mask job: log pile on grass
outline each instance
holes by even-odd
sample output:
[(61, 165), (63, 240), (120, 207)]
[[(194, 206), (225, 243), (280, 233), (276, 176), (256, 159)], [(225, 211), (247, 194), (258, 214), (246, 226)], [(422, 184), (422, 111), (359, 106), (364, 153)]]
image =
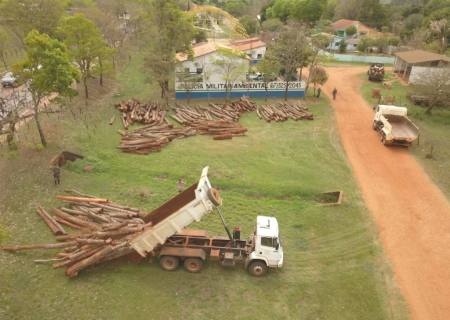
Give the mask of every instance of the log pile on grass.
[[(69, 277), (76, 277), (80, 271), (97, 264), (129, 255), (134, 251), (129, 245), (130, 240), (151, 225), (146, 223), (140, 218), (142, 213), (137, 209), (117, 204), (105, 199), (91, 196), (67, 195), (56, 197), (65, 202), (65, 206), (52, 209), (53, 216), (39, 206), (38, 213), (56, 236), (57, 243), (1, 246), (0, 249), (11, 252), (38, 249), (61, 249), (51, 259), (34, 260), (38, 262), (53, 262), (53, 268), (65, 268), (65, 274)], [(64, 227), (76, 230), (72, 232), (66, 232)]]
[(277, 105), (263, 105), (258, 107), (256, 111), (259, 118), (267, 121), (268, 122), (274, 121), (276, 122), (287, 121), (288, 119), (292, 119), (296, 121), (301, 120), (313, 120), (314, 118), (313, 114), (309, 111), (307, 107), (300, 105), (295, 105), (284, 103), (280, 103)]

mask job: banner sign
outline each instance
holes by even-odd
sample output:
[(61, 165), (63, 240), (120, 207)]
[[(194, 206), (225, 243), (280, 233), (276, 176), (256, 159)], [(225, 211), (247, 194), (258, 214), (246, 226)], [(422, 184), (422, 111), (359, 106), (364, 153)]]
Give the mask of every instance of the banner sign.
[[(252, 81), (247, 82), (242, 82), (230, 83), (218, 82), (214, 83), (210, 82), (176, 82), (176, 98), (179, 99), (202, 98), (219, 98), (228, 96), (233, 97), (247, 96), (252, 97), (270, 97), (275, 98), (284, 97), (286, 87), (286, 83), (277, 81), (265, 83), (266, 82)], [(288, 83), (288, 97), (303, 97), (305, 89), (305, 81), (294, 81)]]

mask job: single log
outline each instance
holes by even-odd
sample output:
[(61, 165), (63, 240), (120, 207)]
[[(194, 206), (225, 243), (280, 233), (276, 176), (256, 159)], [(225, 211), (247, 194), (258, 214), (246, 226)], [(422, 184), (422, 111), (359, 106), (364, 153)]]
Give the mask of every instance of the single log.
[(87, 228), (95, 230), (97, 230), (101, 228), (98, 224), (84, 220), (81, 219), (70, 215), (56, 208), (53, 208), (53, 212), (59, 217), (75, 225), (78, 225)]
[[(73, 228), (76, 229), (83, 229), (83, 226), (78, 225), (70, 222), (62, 218), (57, 216), (58, 217), (54, 217), (56, 218), (54, 219), (60, 223)], [(59, 241), (57, 237), (58, 242)]]
[(58, 195), (56, 198), (63, 201), (70, 202), (84, 202), (91, 203), (89, 202), (96, 203), (107, 203), (110, 201), (107, 199), (99, 198), (81, 197), (62, 195)]
[(50, 229), (54, 235), (61, 235), (66, 234), (66, 233), (62, 226), (51, 216), (41, 207), (38, 207), (36, 210), (37, 214), (41, 217)]
[(109, 245), (108, 245), (92, 255), (74, 264), (66, 269), (65, 273), (68, 277), (72, 278), (78, 275), (79, 271), (80, 271), (91, 265), (95, 264), (108, 254), (113, 251), (113, 246)]
[(65, 242), (46, 244), (40, 244), (18, 245), (12, 245), (0, 246), (0, 250), (2, 250), (12, 252), (20, 251), (24, 250), (45, 249), (65, 248), (73, 246), (77, 244), (77, 242), (75, 241), (68, 241), (70, 242)]

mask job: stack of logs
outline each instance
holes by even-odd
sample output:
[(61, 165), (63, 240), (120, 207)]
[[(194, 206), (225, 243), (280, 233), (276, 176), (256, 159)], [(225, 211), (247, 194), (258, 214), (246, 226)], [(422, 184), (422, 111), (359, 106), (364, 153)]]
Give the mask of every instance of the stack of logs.
[(188, 125), (195, 129), (200, 134), (206, 134), (213, 135), (213, 140), (220, 140), (231, 139), (237, 136), (244, 136), (248, 129), (235, 122), (222, 120), (211, 120), (209, 121), (203, 121), (193, 122)]
[(219, 106), (215, 104), (209, 104), (208, 108), (192, 107), (182, 107), (178, 106), (175, 110), (175, 115), (171, 117), (181, 124), (188, 125), (193, 122), (202, 121), (217, 120), (232, 121), (237, 122), (239, 119), (242, 113), (256, 110), (256, 104), (244, 97), (243, 97), (236, 101)]
[(173, 125), (165, 124), (156, 126), (152, 125), (145, 126), (130, 132), (119, 132), (122, 136), (121, 142), (118, 148), (122, 150), (123, 152), (139, 154), (147, 154), (159, 151), (166, 145), (174, 139), (188, 137), (196, 134), (196, 131), (192, 128), (188, 127), (184, 128), (174, 128)]
[(125, 129), (129, 129), (127, 128), (134, 123), (148, 124), (157, 125), (162, 125), (165, 121), (166, 112), (159, 104), (155, 103), (144, 104), (135, 99), (131, 99), (127, 101), (123, 101), (115, 106), (122, 112), (122, 122)]
[[(11, 252), (35, 249), (62, 249), (54, 258), (43, 260), (34, 260), (38, 262), (53, 262), (53, 268), (65, 268), (65, 274), (69, 277), (75, 277), (82, 269), (107, 261), (128, 255), (134, 251), (129, 245), (129, 241), (148, 226), (141, 218), (140, 210), (113, 203), (105, 199), (85, 195), (79, 196), (58, 196), (57, 198), (67, 203), (67, 206), (52, 209), (53, 215), (51, 215), (42, 208), (38, 207), (37, 212), (49, 227), (56, 237), (57, 243), (24, 245), (13, 245), (0, 247), (0, 249)], [(66, 232), (63, 225), (78, 231), (70, 233)]]
[(285, 121), (290, 118), (296, 121), (301, 120), (313, 120), (314, 118), (313, 114), (309, 112), (307, 107), (299, 105), (292, 105), (285, 103), (280, 103), (276, 106), (270, 105), (263, 105), (258, 107), (256, 111), (259, 118), (267, 121), (268, 122), (274, 121), (276, 122)]

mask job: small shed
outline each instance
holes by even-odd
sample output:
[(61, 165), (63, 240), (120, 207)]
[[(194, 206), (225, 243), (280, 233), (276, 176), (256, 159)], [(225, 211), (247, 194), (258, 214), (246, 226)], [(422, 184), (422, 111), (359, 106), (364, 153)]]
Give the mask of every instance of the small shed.
[(413, 82), (412, 80), (418, 78), (417, 74), (418, 72), (423, 73), (425, 69), (425, 71), (433, 72), (434, 68), (442, 68), (450, 66), (450, 58), (444, 55), (439, 54), (422, 50), (413, 50), (409, 51), (398, 52), (394, 53), (395, 57), (394, 68), (394, 72), (398, 73), (400, 76), (408, 82)]

